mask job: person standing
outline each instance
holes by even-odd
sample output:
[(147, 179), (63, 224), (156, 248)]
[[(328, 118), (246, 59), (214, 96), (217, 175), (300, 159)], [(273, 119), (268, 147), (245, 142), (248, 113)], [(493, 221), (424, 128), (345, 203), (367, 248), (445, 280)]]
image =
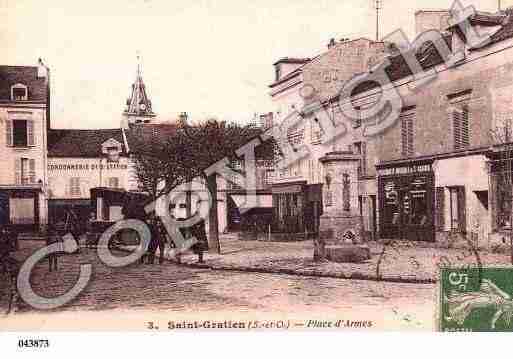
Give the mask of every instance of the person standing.
[(203, 253), (209, 249), (205, 226), (205, 221), (202, 217), (199, 222), (195, 224), (190, 228), (190, 232), (192, 236), (196, 238), (197, 241), (191, 248), (193, 252), (198, 255), (198, 263), (203, 263)]
[[(51, 227), (48, 230), (46, 242), (47, 246), (59, 243), (61, 247), (62, 247), (62, 238), (56, 230), (55, 228)], [(62, 252), (62, 248), (58, 251), (52, 251), (49, 255), (48, 253), (49, 267), (49, 271), (56, 270), (57, 272), (58, 268), (58, 257)]]

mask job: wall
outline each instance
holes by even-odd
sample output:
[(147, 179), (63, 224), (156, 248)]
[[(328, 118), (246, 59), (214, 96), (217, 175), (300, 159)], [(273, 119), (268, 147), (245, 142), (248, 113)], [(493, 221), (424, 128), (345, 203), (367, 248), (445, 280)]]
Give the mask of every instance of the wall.
[[(11, 185), (15, 185), (15, 159), (23, 158), (35, 159), (36, 183), (40, 178), (43, 182), (45, 178), (46, 146), (46, 109), (42, 106), (33, 105), (35, 106), (11, 107), (0, 107), (0, 184)], [(34, 124), (34, 146), (23, 148), (8, 147), (6, 141), (6, 121), (14, 119), (32, 119)]]
[(384, 55), (384, 47), (383, 43), (361, 38), (355, 40), (337, 43), (326, 52), (314, 59), (302, 68), (304, 86), (311, 86), (316, 92), (316, 99), (325, 100), (337, 95), (345, 82), (350, 79), (356, 74), (367, 71), (371, 65), (381, 60)]
[[(100, 169), (100, 158), (48, 158), (49, 199), (90, 198), (90, 189), (96, 187), (108, 187), (108, 177), (119, 177), (119, 188), (128, 189), (128, 169), (127, 165), (128, 159), (125, 157), (120, 157), (119, 163), (107, 163), (106, 158), (101, 159), (102, 168)], [(80, 195), (70, 195), (70, 180), (74, 177), (80, 177)]]
[[(403, 99), (404, 106), (416, 105), (416, 118), (414, 122), (414, 156), (431, 155), (454, 151), (452, 123), (448, 113), (450, 105), (447, 95), (472, 88), (470, 104), (470, 141), (471, 147), (481, 147), (491, 145), (490, 131), (500, 124), (501, 119), (510, 118), (513, 111), (513, 95), (511, 91), (513, 80), (513, 49), (508, 48), (503, 51), (492, 53), (503, 47), (512, 45), (512, 41), (508, 40), (501, 44), (492, 46), (485, 51), (474, 52), (461, 66), (438, 73), (436, 80), (414, 93), (410, 92), (405, 84), (398, 88)], [(379, 160), (392, 160), (401, 158), (400, 122), (396, 121), (393, 125), (377, 137), (378, 151), (381, 155)]]
[(415, 12), (415, 34), (417, 35), (425, 31), (433, 29), (440, 30), (445, 30), (449, 26), (448, 21), (450, 17), (450, 14), (448, 10), (419, 10)]

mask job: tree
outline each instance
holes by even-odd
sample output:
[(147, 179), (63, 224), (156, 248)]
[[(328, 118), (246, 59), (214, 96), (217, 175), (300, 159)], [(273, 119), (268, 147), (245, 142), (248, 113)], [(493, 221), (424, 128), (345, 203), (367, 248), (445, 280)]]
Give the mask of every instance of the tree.
[[(225, 158), (231, 161), (237, 158), (235, 151), (261, 133), (260, 129), (250, 126), (244, 126), (214, 119), (210, 119), (200, 123), (191, 124), (183, 121), (177, 125), (173, 124), (149, 125), (134, 126), (130, 131), (131, 153), (137, 177), (144, 191), (148, 193), (153, 200), (167, 193), (177, 186), (198, 177), (203, 179), (211, 195), (213, 204), (209, 214), (209, 246), (219, 254), (220, 248), (218, 228), (217, 185), (217, 174), (207, 176), (205, 170), (216, 162)], [(266, 143), (256, 148), (256, 157), (272, 156), (274, 146)]]
[(130, 134), (131, 138), (131, 158), (134, 164), (135, 172), (142, 190), (150, 195), (150, 199), (154, 200), (167, 193), (173, 188), (187, 180), (187, 168), (183, 167), (187, 145), (184, 141), (184, 137), (174, 125), (160, 125), (142, 126), (132, 129)]
[[(244, 126), (234, 123), (229, 123), (214, 119), (210, 119), (204, 122), (196, 124), (192, 126), (186, 123), (183, 127), (183, 131), (188, 141), (187, 151), (188, 157), (186, 164), (189, 168), (188, 172), (192, 175), (203, 178), (212, 197), (213, 204), (209, 214), (209, 246), (214, 249), (217, 253), (221, 252), (219, 239), (218, 224), (217, 183), (217, 174), (207, 176), (204, 170), (217, 162), (225, 158), (231, 161), (237, 158), (235, 151), (260, 134), (261, 130), (250, 125)], [(272, 152), (272, 147), (264, 144), (260, 150), (257, 146), (257, 152), (267, 153)]]
[(513, 183), (512, 179), (513, 175), (513, 132), (512, 119), (507, 119), (502, 125), (497, 127), (491, 131), (491, 136), (493, 147), (493, 151), (490, 169), (495, 186), (497, 193), (491, 193), (501, 199), (502, 207), (496, 211), (501, 214), (497, 221), (504, 224), (505, 229), (509, 229), (509, 237), (511, 262), (513, 265)]

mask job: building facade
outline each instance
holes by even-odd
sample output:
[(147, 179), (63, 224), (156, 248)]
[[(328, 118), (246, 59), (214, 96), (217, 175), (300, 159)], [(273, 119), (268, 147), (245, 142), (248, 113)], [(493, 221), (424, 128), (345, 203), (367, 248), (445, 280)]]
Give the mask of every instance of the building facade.
[[(416, 13), (416, 26), (419, 33), (428, 29), (443, 30), (438, 43), (429, 42), (416, 44), (412, 50), (423, 70), (436, 69), (436, 78), (429, 83), (411, 90), (417, 83), (403, 55), (395, 48), (367, 40), (352, 42), (342, 41), (346, 48), (331, 41), (327, 53), (305, 63), (300, 69), (301, 76), (296, 85), (284, 88), (306, 89), (317, 94), (312, 99), (322, 104), (318, 111), (306, 116), (303, 127), (289, 136), (289, 143), (310, 144), (310, 157), (281, 172), (277, 171), (277, 184), (281, 181), (293, 186), (283, 192), (302, 191), (301, 184), (322, 184), (322, 205), (326, 210), (329, 200), (323, 170), (317, 159), (328, 153), (350, 152), (361, 157), (358, 180), (359, 210), (363, 217), (365, 230), (381, 237), (432, 241), (446, 239), (456, 233), (458, 237), (470, 238), (484, 245), (491, 242), (494, 236), (511, 227), (511, 188), (505, 185), (501, 174), (509, 171), (501, 158), (501, 147), (491, 137), (492, 132), (502, 129), (511, 117), (513, 100), (511, 96), (513, 70), (511, 46), (513, 39), (512, 9), (492, 14), (479, 12), (469, 19), (472, 29), (490, 39), (485, 45), (472, 46), (458, 27), (446, 27), (447, 11), (420, 11)], [(349, 118), (340, 110), (349, 105), (357, 113), (375, 103), (377, 96), (376, 87), (366, 84), (352, 93), (350, 99), (341, 100), (336, 92), (351, 74), (370, 72), (362, 65), (359, 69), (357, 64), (366, 64), (364, 57), (369, 58), (375, 72), (384, 71), (403, 102), (398, 117), (379, 133), (367, 137), (365, 129), (382, 122), (386, 114), (381, 113), (370, 119)], [(349, 131), (327, 147), (321, 143), (316, 144), (315, 118), (325, 113), (336, 123), (345, 123)], [(446, 67), (443, 56), (447, 47), (451, 56), (458, 56), (455, 66)], [(278, 102), (287, 102), (276, 96), (278, 84), (271, 85), (271, 97)], [(353, 59), (349, 56), (337, 58), (336, 52), (353, 51)], [(303, 219), (309, 215), (303, 211)], [(358, 50), (362, 43), (367, 45)]]
[[(91, 189), (100, 187), (105, 188), (129, 190), (129, 181), (128, 158), (122, 130), (123, 129), (105, 129), (85, 130), (53, 129), (49, 131), (48, 162), (47, 166), (48, 182), (48, 207), (50, 223), (64, 222), (68, 211), (72, 210), (83, 223), (88, 218), (91, 211)], [(114, 221), (122, 218), (120, 208), (106, 208), (96, 214), (97, 220)]]
[(46, 161), (47, 131), (49, 120), (49, 71), (41, 62), (39, 66), (0, 66), (0, 133), (0, 156), (2, 160), (0, 166), (0, 224), (15, 226), (24, 229), (35, 230), (47, 223)]

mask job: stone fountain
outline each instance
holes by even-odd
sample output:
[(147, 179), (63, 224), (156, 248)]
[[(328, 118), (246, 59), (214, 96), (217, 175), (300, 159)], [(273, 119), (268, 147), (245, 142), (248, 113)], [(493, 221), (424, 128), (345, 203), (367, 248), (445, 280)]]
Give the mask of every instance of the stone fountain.
[(324, 180), (323, 193), (323, 214), (320, 219), (319, 238), (314, 240), (314, 260), (327, 260), (337, 262), (360, 262), (370, 259), (370, 248), (364, 243), (363, 232), (363, 220), (358, 209), (358, 165), (361, 157), (350, 151), (329, 152), (319, 160), (323, 165)]

